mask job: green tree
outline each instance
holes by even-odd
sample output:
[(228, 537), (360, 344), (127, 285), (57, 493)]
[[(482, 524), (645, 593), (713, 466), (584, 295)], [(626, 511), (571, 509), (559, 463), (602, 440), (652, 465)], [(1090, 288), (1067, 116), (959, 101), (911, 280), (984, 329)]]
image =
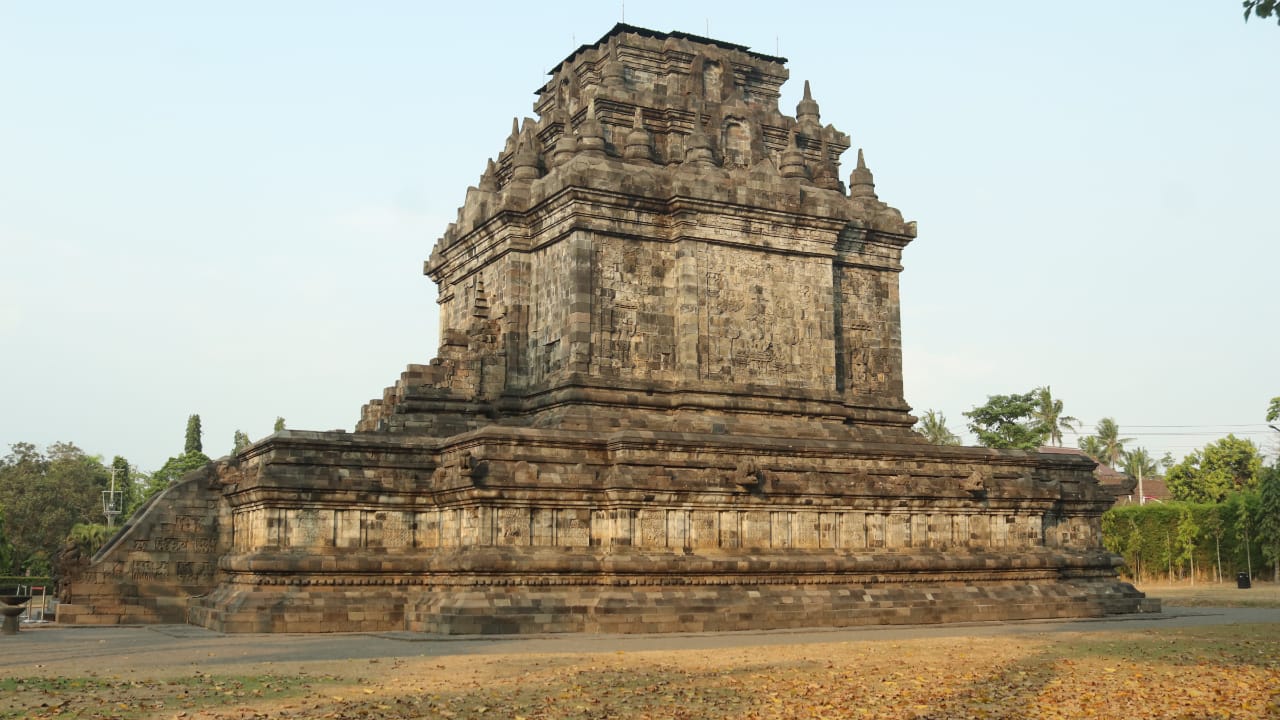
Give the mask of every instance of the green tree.
[(191, 415), (187, 423), (183, 454), (169, 458), (161, 468), (152, 473), (148, 479), (143, 500), (148, 498), (181, 479), (187, 473), (202, 467), (211, 461), (201, 450), (201, 437), (200, 420), (198, 415)]
[(164, 465), (150, 476), (146, 490), (146, 496), (149, 497), (179, 480), (188, 473), (202, 467), (210, 462), (210, 458), (199, 452), (185, 454), (169, 458)]
[[(1280, 422), (1280, 397), (1273, 397), (1270, 401), (1268, 409), (1265, 416), (1270, 428), (1278, 433), (1273, 438), (1275, 443), (1274, 447), (1277, 455), (1280, 455), (1280, 427), (1275, 423)], [(1280, 465), (1280, 459), (1277, 459), (1277, 465)]]
[(1032, 417), (1043, 427), (1048, 430), (1049, 441), (1055, 446), (1062, 447), (1063, 431), (1074, 432), (1079, 424), (1079, 420), (1075, 417), (1063, 414), (1063, 401), (1053, 397), (1049, 386), (1043, 386), (1034, 391), (1036, 404)]
[(919, 423), (919, 431), (929, 443), (936, 445), (951, 446), (960, 445), (960, 438), (947, 428), (945, 415), (931, 409), (926, 411)]
[(285, 418), (278, 416), (275, 421), (273, 428), (273, 432), (277, 432), (281, 431), (285, 429)]
[(193, 414), (188, 417), (185, 437), (184, 454), (198, 453), (202, 453), (202, 433), (200, 416), (197, 414)]
[(1113, 418), (1108, 417), (1099, 421), (1095, 428), (1095, 433), (1101, 444), (1103, 461), (1114, 467), (1118, 464), (1124, 451), (1124, 444), (1132, 438), (1121, 438), (1118, 425)]
[(1145, 480), (1157, 474), (1157, 464), (1151, 457), (1146, 449), (1140, 447), (1123, 453), (1123, 459), (1122, 470), (1138, 481), (1137, 489), (1139, 496), (1139, 504), (1145, 503)]
[(17, 575), (17, 551), (5, 533), (3, 514), (4, 513), (0, 512), (0, 575)]
[(1011, 448), (1033, 450), (1043, 445), (1049, 437), (1049, 431), (1035, 418), (1036, 402), (1036, 391), (1021, 394), (988, 396), (988, 402), (964, 413), (969, 419), (968, 427), (977, 437), (980, 444), (994, 448)]
[(43, 454), (31, 443), (14, 443), (11, 452), (0, 461), (0, 503), (8, 539), (12, 546), (11, 570), (41, 574), (50, 571), (51, 562), (71, 528), (79, 523), (91, 523), (102, 516), (101, 493), (108, 485), (110, 474), (100, 459), (88, 455), (71, 443), (52, 443)]
[[(1188, 523), (1196, 524), (1201, 531), (1191, 552), (1197, 569), (1219, 564), (1216, 574), (1220, 580), (1252, 566), (1252, 558), (1260, 552), (1250, 519), (1258, 515), (1258, 493), (1235, 493), (1225, 503), (1211, 504), (1173, 502), (1142, 505), (1131, 504), (1115, 506), (1102, 516), (1103, 543), (1106, 548), (1123, 556), (1130, 576), (1140, 582), (1155, 578), (1163, 568), (1185, 567), (1189, 560), (1187, 556)], [(1182, 545), (1177, 542), (1179, 524), (1183, 524)], [(1192, 514), (1189, 522), (1184, 513)]]
[(1275, 16), (1279, 25), (1280, 23), (1280, 1), (1276, 0), (1243, 0), (1242, 5), (1244, 9), (1244, 17), (1247, 23), (1251, 16), (1267, 19)]
[(1151, 477), (1158, 474), (1158, 466), (1145, 448), (1139, 447), (1132, 450), (1123, 452), (1121, 470), (1134, 477)]
[(94, 523), (90, 524), (78, 524), (72, 527), (68, 534), (66, 540), (75, 544), (85, 557), (90, 557), (98, 551), (114, 534), (115, 530), (103, 524)]
[(1258, 493), (1248, 492), (1242, 492), (1231, 495), (1225, 504), (1235, 519), (1234, 528), (1234, 536), (1244, 551), (1247, 574), (1252, 578), (1252, 546), (1256, 539), (1255, 528), (1260, 512), (1260, 499)]
[(1103, 447), (1100, 439), (1092, 435), (1081, 437), (1078, 441), (1078, 447), (1095, 461), (1102, 462), (1103, 452)]
[(1226, 523), (1223, 517), (1223, 504), (1215, 504), (1210, 506), (1202, 521), (1203, 528), (1207, 535), (1213, 537), (1215, 545), (1216, 575), (1216, 582), (1222, 582), (1221, 540), (1226, 530)]
[(1256, 532), (1265, 558), (1272, 562), (1274, 582), (1280, 583), (1280, 461), (1277, 464), (1264, 470), (1259, 489), (1259, 512)]
[(1237, 491), (1256, 488), (1262, 468), (1262, 462), (1257, 446), (1250, 440), (1237, 438), (1232, 434), (1206, 446), (1202, 451), (1194, 451), (1181, 462), (1168, 469), (1165, 477), (1168, 488), (1175, 499), (1198, 502), (1221, 502), (1230, 494)]
[(233, 440), (233, 448), (230, 455), (234, 456), (237, 455), (251, 444), (251, 441), (247, 434), (242, 431), (237, 429), (234, 433)]
[(1197, 523), (1190, 507), (1184, 505), (1180, 508), (1179, 519), (1176, 529), (1175, 541), (1176, 553), (1176, 560), (1180, 567), (1185, 561), (1189, 567), (1189, 574), (1193, 586), (1195, 574), (1194, 553), (1201, 530)]
[(128, 485), (131, 481), (130, 466), (125, 458), (117, 455), (113, 457), (111, 468), (114, 473), (114, 480), (117, 486), (121, 486)]
[(136, 480), (131, 467), (125, 458), (117, 455), (113, 457), (110, 468), (114, 475), (114, 484), (116, 489), (122, 492), (122, 505), (126, 512), (136, 504), (137, 500)]

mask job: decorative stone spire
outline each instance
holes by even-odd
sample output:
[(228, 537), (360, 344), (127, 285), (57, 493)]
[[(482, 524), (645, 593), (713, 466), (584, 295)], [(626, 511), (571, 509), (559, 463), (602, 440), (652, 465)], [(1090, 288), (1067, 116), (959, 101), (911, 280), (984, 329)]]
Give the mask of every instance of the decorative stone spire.
[(520, 134), (519, 121), (519, 117), (513, 117), (512, 124), (512, 128), (504, 147), (503, 154), (509, 154), (514, 150)]
[(579, 151), (588, 156), (597, 157), (604, 157), (606, 143), (603, 128), (596, 116), (595, 104), (594, 99), (589, 102), (584, 120), (578, 128), (579, 139), (578, 143)]
[(857, 198), (861, 197), (865, 198), (878, 199), (875, 192), (873, 175), (866, 166), (862, 149), (858, 148), (857, 167), (852, 171), (850, 178), (850, 198)]
[(566, 124), (554, 147), (551, 160), (553, 166), (558, 167), (563, 165), (570, 161), (576, 152), (577, 148), (577, 141), (573, 135), (571, 127)]
[(787, 149), (781, 154), (779, 170), (781, 175), (788, 178), (808, 178), (809, 172), (805, 162), (803, 153), (798, 146), (798, 137), (796, 131), (793, 127), (789, 132)]
[(800, 125), (807, 127), (812, 126), (820, 126), (820, 116), (818, 103), (812, 99), (809, 80), (805, 80), (803, 98), (798, 104), (796, 110), (796, 117)]
[(835, 165), (831, 158), (827, 138), (823, 136), (820, 149), (821, 158), (816, 168), (814, 180), (815, 184), (825, 189), (840, 190), (841, 185)]
[(540, 177), (539, 162), (539, 154), (536, 146), (538, 142), (533, 133), (530, 125), (526, 125), (525, 130), (521, 135), (513, 159), (512, 181), (523, 181), (536, 179)]
[(635, 110), (632, 129), (627, 136), (624, 152), (624, 158), (630, 160), (653, 160), (653, 154), (652, 139), (649, 133), (644, 129), (642, 110), (638, 105)]
[(494, 192), (498, 190), (497, 169), (493, 160), (489, 159), (487, 163), (486, 168), (481, 177), (478, 185), (478, 189), (490, 192)]
[(700, 120), (701, 114), (697, 113), (695, 117), (693, 131), (686, 140), (685, 147), (685, 162), (698, 167), (715, 167), (714, 153), (710, 139), (706, 133)]
[(602, 79), (602, 84), (608, 87), (621, 87), (625, 86), (625, 76), (623, 64), (619, 61), (616, 45), (609, 52), (609, 57), (605, 62), (601, 71)]

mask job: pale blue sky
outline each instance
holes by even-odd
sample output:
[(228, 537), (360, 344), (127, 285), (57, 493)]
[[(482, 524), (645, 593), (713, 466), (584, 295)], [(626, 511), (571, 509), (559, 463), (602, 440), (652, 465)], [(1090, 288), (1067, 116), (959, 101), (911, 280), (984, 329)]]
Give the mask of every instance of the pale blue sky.
[[(436, 354), (435, 292), (420, 266), (488, 159), (502, 149), (513, 115), (527, 115), (547, 69), (621, 20), (621, 2), (435, 4), (422, 2), (308, 3), (0, 3), (0, 453), (12, 442), (70, 440), (94, 454), (119, 455), (150, 471), (181, 450), (186, 416), (201, 413), (208, 455), (226, 454), (236, 428), (263, 437), (278, 414), (300, 429), (352, 428), (362, 404), (395, 380), (405, 365)], [(919, 222), (919, 239), (906, 250), (902, 289), (907, 400), (920, 412), (935, 407), (962, 431), (962, 412), (992, 395), (1050, 384), (1070, 413), (1090, 423), (1109, 415), (1157, 456), (1167, 449), (1179, 455), (1232, 429), (1263, 441), (1265, 403), (1280, 392), (1276, 286), (1280, 239), (1275, 198), (1280, 155), (1280, 99), (1272, 76), (1280, 63), (1280, 29), (1272, 22), (1243, 23), (1238, 1), (1156, 3), (843, 3), (632, 2), (625, 7), (628, 24), (709, 35), (791, 60), (782, 106), (791, 113), (808, 78), (823, 115), (865, 149), (881, 197)]]

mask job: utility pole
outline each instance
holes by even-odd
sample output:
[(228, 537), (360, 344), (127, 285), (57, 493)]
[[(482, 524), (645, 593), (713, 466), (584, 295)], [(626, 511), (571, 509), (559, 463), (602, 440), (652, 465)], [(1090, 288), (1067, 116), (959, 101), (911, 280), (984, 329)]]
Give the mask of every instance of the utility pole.
[(106, 517), (108, 529), (113, 527), (115, 518), (122, 514), (122, 508), (123, 492), (116, 490), (115, 480), (117, 470), (113, 467), (111, 473), (111, 482), (110, 489), (102, 491), (103, 512)]
[(1145, 497), (1143, 487), (1143, 462), (1138, 462), (1138, 483), (1139, 505), (1145, 505)]

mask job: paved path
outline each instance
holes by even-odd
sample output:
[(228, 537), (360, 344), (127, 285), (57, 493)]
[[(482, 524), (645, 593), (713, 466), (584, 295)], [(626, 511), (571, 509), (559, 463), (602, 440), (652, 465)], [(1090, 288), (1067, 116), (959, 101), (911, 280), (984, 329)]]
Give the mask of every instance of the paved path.
[(1280, 609), (1238, 608), (1174, 608), (1158, 614), (1114, 616), (1106, 618), (1064, 621), (1054, 620), (961, 624), (685, 634), (639, 635), (443, 636), (403, 632), (312, 634), (223, 634), (197, 627), (175, 625), (108, 627), (26, 626), (17, 636), (0, 636), (0, 678), (30, 674), (83, 673), (95, 668), (134, 673), (185, 672), (193, 667), (218, 672), (218, 666), (463, 655), (559, 653), (599, 653), (713, 649), (967, 636), (982, 637), (1074, 632), (1138, 632), (1153, 628), (1176, 628), (1245, 623), (1280, 623)]

